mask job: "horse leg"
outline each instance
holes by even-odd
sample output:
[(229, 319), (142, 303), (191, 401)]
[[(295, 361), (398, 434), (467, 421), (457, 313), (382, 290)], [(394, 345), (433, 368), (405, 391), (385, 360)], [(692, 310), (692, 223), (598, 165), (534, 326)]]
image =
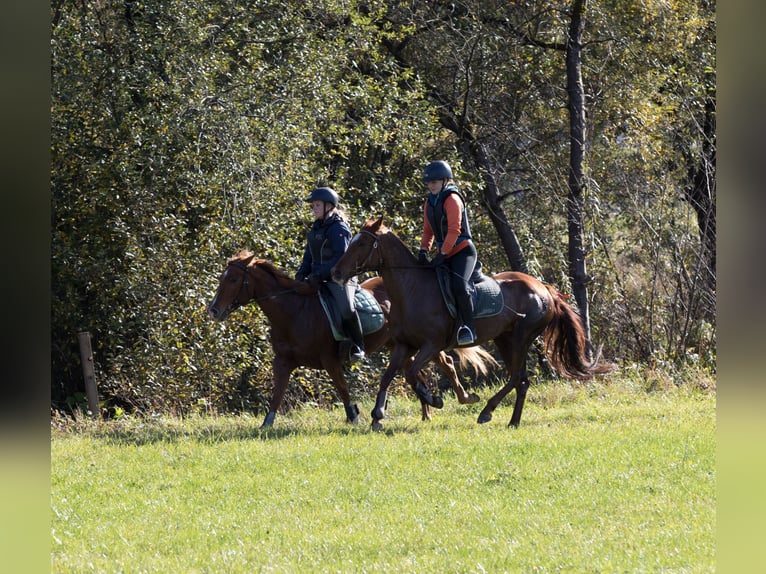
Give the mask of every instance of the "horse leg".
[[(426, 378), (421, 369), (436, 356), (440, 354), (439, 350), (431, 347), (422, 347), (413, 358), (408, 361), (405, 370), (405, 378), (423, 404), (439, 409), (443, 408), (443, 400), (441, 396), (433, 396), (425, 384)], [(430, 412), (429, 418), (423, 420), (430, 420)]]
[(272, 363), (272, 374), (273, 372), (272, 383), (273, 391), (267, 414), (262, 424), (262, 428), (267, 428), (273, 426), (276, 413), (284, 398), (287, 389), (289, 378), (294, 368), (284, 359), (280, 357), (275, 357)]
[[(427, 388), (428, 379), (425, 371), (421, 370), (415, 374), (416, 380), (412, 385), (412, 381), (408, 381), (418, 397), (421, 407), (421, 421), (431, 421), (431, 414), (429, 402), (425, 399), (423, 395), (428, 396), (430, 401), (440, 405), (441, 398), (437, 397), (438, 401), (434, 400)], [(408, 365), (412, 363), (413, 359), (410, 359)]]
[[(517, 388), (517, 397), (514, 405), (514, 409), (508, 426), (511, 427), (518, 428), (529, 385), (528, 375), (526, 368), (522, 367), (519, 377)], [(526, 363), (526, 353), (523, 362)]]
[[(518, 426), (526, 395), (527, 388), (529, 384), (527, 379), (525, 366), (527, 350), (529, 345), (523, 345), (524, 341), (515, 336), (504, 335), (495, 339), (495, 344), (503, 359), (509, 374), (509, 381), (492, 397), (488, 401), (484, 408), (479, 415), (477, 422), (481, 424), (488, 422), (492, 419), (492, 413), (511, 390), (515, 388), (518, 391), (514, 407), (514, 413), (511, 420), (511, 426)], [(516, 325), (514, 332), (520, 332), (522, 325)]]
[(352, 404), (348, 387), (343, 371), (342, 363), (337, 360), (333, 360), (329, 365), (325, 365), (325, 369), (328, 373), (343, 403), (347, 419), (347, 422), (355, 424), (359, 422), (359, 409), (356, 404)]
[(344, 406), (347, 418), (347, 422), (354, 424), (359, 424), (359, 416), (360, 412), (359, 407), (354, 403), (349, 404)]
[(519, 322), (513, 329), (510, 357), (511, 361), (507, 364), (511, 365), (512, 380), (515, 372), (517, 395), (512, 415), (508, 426), (516, 428), (519, 426), (528, 389), (530, 384), (527, 369), (527, 362), (529, 350), (534, 342), (550, 321), (550, 316), (546, 315), (542, 301), (538, 298), (538, 306), (535, 312), (529, 312), (524, 320)]
[(389, 359), (389, 364), (381, 379), (375, 405), (371, 412), (373, 430), (379, 430), (383, 427), (380, 422), (385, 416), (385, 412), (387, 401), (387, 390), (397, 371), (398, 372), (410, 352), (406, 345), (396, 344)]
[(446, 353), (441, 351), (435, 360), (438, 368), (449, 380), (452, 388), (456, 395), (460, 404), (472, 404), (478, 402), (481, 398), (475, 393), (468, 393), (461, 384), (456, 371), (453, 358)]

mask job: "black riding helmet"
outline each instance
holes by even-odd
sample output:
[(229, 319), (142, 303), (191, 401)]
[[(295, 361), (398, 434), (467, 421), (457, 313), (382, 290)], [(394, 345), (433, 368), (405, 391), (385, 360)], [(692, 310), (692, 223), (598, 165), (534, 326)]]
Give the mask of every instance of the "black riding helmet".
[(331, 187), (319, 187), (314, 189), (311, 193), (305, 200), (307, 202), (311, 202), (315, 200), (318, 200), (330, 203), (335, 207), (337, 207), (339, 202), (339, 196)]
[(452, 179), (453, 177), (452, 171), (450, 165), (445, 161), (441, 160), (437, 160), (429, 163), (424, 170), (422, 178), (425, 183), (437, 180)]

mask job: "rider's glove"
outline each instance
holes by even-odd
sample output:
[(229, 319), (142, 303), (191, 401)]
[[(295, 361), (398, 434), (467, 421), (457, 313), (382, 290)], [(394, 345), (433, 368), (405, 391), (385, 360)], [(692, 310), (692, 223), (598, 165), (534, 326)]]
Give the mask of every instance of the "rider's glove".
[(444, 264), (446, 257), (443, 253), (439, 253), (432, 259), (430, 263), (431, 267), (435, 268), (440, 266)]

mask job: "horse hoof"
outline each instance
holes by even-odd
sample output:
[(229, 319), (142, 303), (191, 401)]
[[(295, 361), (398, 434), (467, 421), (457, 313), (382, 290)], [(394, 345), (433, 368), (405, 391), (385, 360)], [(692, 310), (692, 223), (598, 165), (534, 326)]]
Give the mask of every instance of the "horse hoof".
[(426, 387), (421, 382), (417, 382), (413, 388), (414, 391), (421, 401), (431, 405), (433, 401), (433, 397)]
[(373, 420), (371, 426), (372, 430), (378, 432), (383, 430), (383, 426), (381, 422), (378, 420)]
[(268, 413), (267, 414), (261, 426), (261, 428), (269, 428), (273, 426), (274, 421), (276, 413), (272, 411)]
[(360, 412), (358, 406), (355, 404), (351, 404), (347, 406), (346, 405), (345, 409), (347, 417), (347, 422), (354, 424), (359, 424), (359, 414)]
[(476, 393), (472, 393), (470, 394), (469, 394), (464, 404), (474, 404), (480, 401), (480, 397)]
[(481, 413), (478, 418), (477, 421), (479, 424), (483, 424), (488, 422), (492, 420), (492, 414), (490, 413)]
[(383, 409), (379, 407), (375, 407), (371, 412), (371, 416), (374, 422), (375, 421), (376, 422), (382, 420), (385, 416), (384, 410)]
[(443, 408), (443, 399), (439, 396), (433, 396), (430, 392), (422, 383), (419, 382), (415, 385), (414, 390), (419, 399), (423, 402), (435, 408), (439, 409)]

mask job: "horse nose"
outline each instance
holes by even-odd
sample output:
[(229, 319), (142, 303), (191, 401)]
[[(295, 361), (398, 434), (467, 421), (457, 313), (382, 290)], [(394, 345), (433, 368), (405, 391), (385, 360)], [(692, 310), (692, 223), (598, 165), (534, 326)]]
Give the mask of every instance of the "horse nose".
[(207, 308), (209, 316), (213, 319), (217, 319), (219, 315), (219, 310), (214, 306), (212, 305)]

